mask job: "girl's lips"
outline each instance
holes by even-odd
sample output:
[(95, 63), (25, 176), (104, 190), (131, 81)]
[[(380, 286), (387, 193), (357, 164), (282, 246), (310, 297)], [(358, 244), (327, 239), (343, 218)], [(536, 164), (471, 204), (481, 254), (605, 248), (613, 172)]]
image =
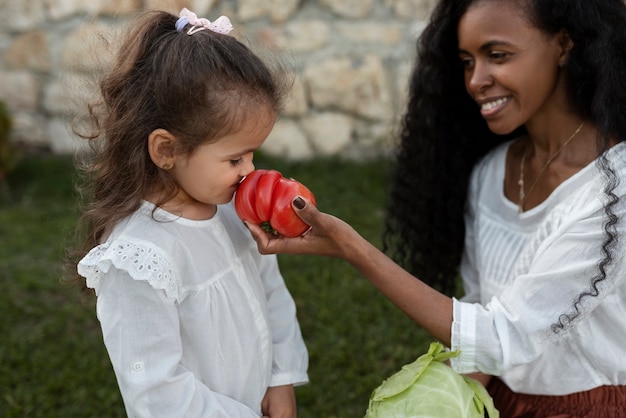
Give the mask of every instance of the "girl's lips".
[(480, 110), (483, 117), (486, 118), (492, 116), (497, 113), (503, 108), (504, 108), (510, 99), (510, 95), (506, 97), (498, 98), (499, 99), (488, 100), (480, 102)]

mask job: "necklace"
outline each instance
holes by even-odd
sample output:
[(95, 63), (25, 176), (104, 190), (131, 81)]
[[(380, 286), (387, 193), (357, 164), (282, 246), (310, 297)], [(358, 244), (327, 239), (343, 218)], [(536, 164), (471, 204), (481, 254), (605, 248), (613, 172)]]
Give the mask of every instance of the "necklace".
[(524, 169), (525, 163), (530, 147), (530, 140), (527, 144), (522, 157), (520, 167), (520, 176), (518, 182), (519, 188), (519, 201), (518, 205), (519, 213), (523, 212), (523, 207), (526, 199), (532, 192), (543, 174), (548, 167), (559, 154), (573, 139), (580, 131), (585, 123), (583, 121), (575, 131), (552, 156), (550, 156), (542, 167), (526, 193), (524, 190)]

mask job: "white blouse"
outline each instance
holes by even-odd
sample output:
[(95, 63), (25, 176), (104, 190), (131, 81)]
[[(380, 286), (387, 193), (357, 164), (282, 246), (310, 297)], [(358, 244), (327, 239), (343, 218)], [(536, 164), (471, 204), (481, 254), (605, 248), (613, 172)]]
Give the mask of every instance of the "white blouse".
[(616, 227), (619, 243), (612, 250), (614, 261), (606, 267), (607, 278), (597, 285), (599, 296), (584, 298), (580, 306), (580, 315), (570, 326), (555, 334), (551, 327), (564, 314), (569, 314), (578, 295), (590, 289), (590, 281), (598, 272), (598, 265), (603, 256), (601, 247), (605, 238), (604, 231), (605, 177), (594, 162), (564, 182), (540, 205), (520, 214), (517, 205), (506, 198), (503, 189), (507, 143), (497, 148), (479, 163), (471, 178), (466, 221), (466, 240), (461, 269), (466, 294), (462, 301), (454, 300), (454, 318), (452, 328), (452, 350), (460, 349), (461, 355), (451, 363), (460, 374), (478, 371), (499, 376), (514, 391), (528, 394), (561, 395), (587, 390), (603, 385), (626, 385), (626, 218), (626, 144), (621, 143), (608, 150), (607, 155), (620, 182), (614, 192), (620, 199), (613, 209), (618, 218)]
[(248, 231), (237, 216), (231, 204), (219, 207), (214, 218), (199, 221), (181, 218), (159, 209), (153, 213), (154, 206), (146, 201), (137, 212), (117, 225), (106, 242), (94, 248), (78, 265), (78, 271), (97, 295), (97, 315), (128, 415), (134, 417), (260, 417), (260, 405), (268, 386), (307, 384), (308, 355), (297, 320), (295, 304), (281, 276), (275, 256), (261, 256)]

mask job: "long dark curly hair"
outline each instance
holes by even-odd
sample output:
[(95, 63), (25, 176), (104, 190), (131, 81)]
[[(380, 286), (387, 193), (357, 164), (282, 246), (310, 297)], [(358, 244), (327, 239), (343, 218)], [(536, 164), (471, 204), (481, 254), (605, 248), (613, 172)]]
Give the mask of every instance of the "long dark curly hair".
[[(404, 118), (392, 176), (383, 243), (386, 251), (410, 272), (448, 295), (454, 295), (458, 290), (460, 261), (464, 240), (463, 214), (470, 174), (475, 163), (497, 145), (523, 134), (523, 127), (507, 135), (497, 135), (491, 132), (479, 112), (479, 108), (466, 92), (462, 65), (458, 56), (457, 24), (472, 3), (485, 0), (442, 0), (435, 9), (427, 26), (418, 41), (416, 60), (410, 83), (410, 95)], [(554, 34), (566, 29), (574, 44), (565, 67), (570, 102), (574, 111), (597, 126), (599, 150), (607, 150), (611, 139), (620, 141), (626, 138), (626, 10), (623, 0), (505, 0), (515, 2), (525, 13), (532, 24), (547, 34)], [(606, 179), (605, 231), (604, 258), (598, 263), (598, 274), (590, 280), (590, 290), (580, 295), (571, 312), (562, 316), (555, 325), (558, 330), (577, 316), (580, 302), (584, 297), (597, 295), (597, 284), (606, 278), (605, 268), (610, 264), (617, 237), (613, 229), (617, 219), (612, 210), (619, 198), (613, 193), (618, 181), (607, 160), (602, 157), (597, 162)]]

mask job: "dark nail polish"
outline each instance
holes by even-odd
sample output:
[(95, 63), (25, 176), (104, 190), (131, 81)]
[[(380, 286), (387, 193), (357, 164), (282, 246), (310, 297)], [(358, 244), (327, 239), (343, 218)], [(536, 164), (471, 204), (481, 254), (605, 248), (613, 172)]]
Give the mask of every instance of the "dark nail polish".
[(303, 209), (305, 206), (305, 202), (301, 197), (297, 197), (293, 202), (294, 206), (298, 209)]

